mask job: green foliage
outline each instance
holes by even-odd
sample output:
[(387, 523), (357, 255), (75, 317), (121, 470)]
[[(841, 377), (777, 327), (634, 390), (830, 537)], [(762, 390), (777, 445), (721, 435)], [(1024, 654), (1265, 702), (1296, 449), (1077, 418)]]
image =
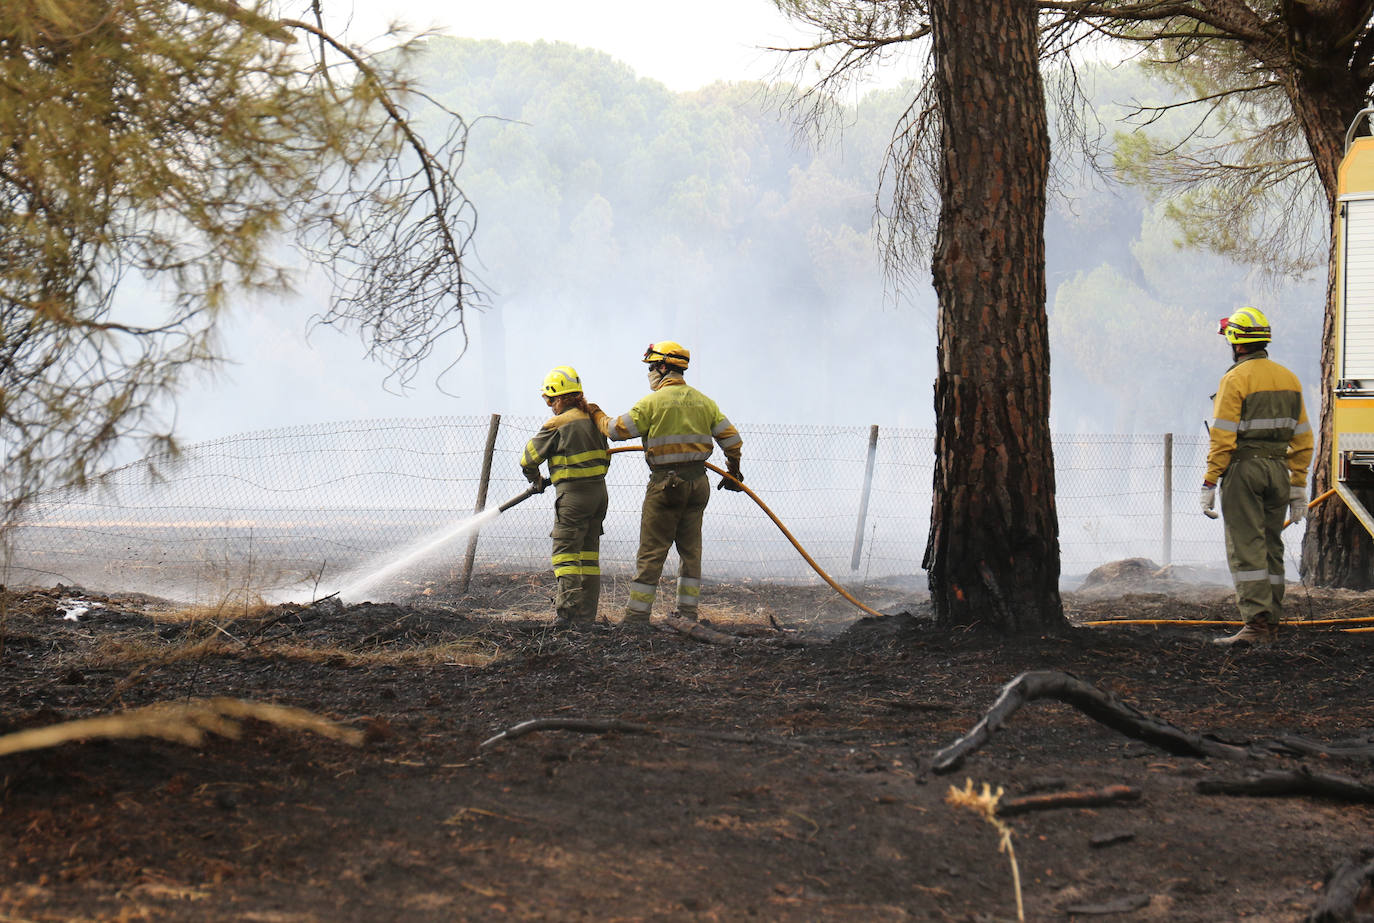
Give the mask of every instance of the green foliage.
[[(443, 328), (432, 304), (384, 302), (386, 317), (359, 314), (353, 299), (395, 268), (396, 253), (368, 237), (378, 224), (443, 234), (440, 256), (416, 257), (406, 242), (405, 264), (448, 264), (433, 275), (458, 298), (468, 294), (454, 274), (465, 231), (452, 220), (464, 203), (451, 189), (432, 188), (428, 198), (396, 179), (393, 166), (403, 153), (425, 155), (394, 106), (403, 87), (393, 70), (362, 58), (304, 22), (279, 19), (272, 0), (241, 4), (209, 0), (48, 0), (0, 5), (0, 433), (5, 449), (3, 496), (10, 511), (43, 486), (81, 483), (121, 438), (135, 433), (168, 444), (171, 432), (150, 410), (159, 399), (176, 390), (186, 369), (214, 361), (217, 315), (244, 292), (282, 292), (290, 276), (271, 255), (283, 236), (295, 236), (326, 261), (342, 289), (326, 319), (360, 327), (385, 351), (424, 350), (413, 343)], [(339, 50), (328, 74), (310, 54), (316, 40)], [(118, 297), (139, 276), (149, 280), (144, 304)], [(406, 223), (418, 201), (426, 210), (416, 224)], [(431, 163), (441, 184), (449, 178), (443, 163)], [(421, 301), (431, 292), (404, 290)]]
[(1176, 37), (1149, 45), (1143, 71), (1159, 90), (1150, 104), (1139, 103), (1130, 115), (1134, 128), (1116, 133), (1115, 166), (1122, 179), (1141, 188), (1155, 201), (1168, 202), (1168, 216), (1187, 246), (1207, 249), (1274, 274), (1301, 274), (1326, 265), (1328, 236), (1326, 194), (1314, 169), (1308, 144), (1293, 113), (1280, 76), (1257, 64), (1239, 43)]

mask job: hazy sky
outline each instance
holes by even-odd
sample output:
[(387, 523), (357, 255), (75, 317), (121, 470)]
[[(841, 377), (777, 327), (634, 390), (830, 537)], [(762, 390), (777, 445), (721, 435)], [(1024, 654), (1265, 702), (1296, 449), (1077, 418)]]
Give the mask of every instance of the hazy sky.
[[(770, 0), (699, 0), (691, 5), (644, 0), (521, 0), (513, 5), (474, 0), (352, 0), (348, 33), (355, 42), (383, 33), (390, 21), (398, 20), (412, 29), (438, 28), (450, 35), (508, 41), (561, 41), (602, 50), (630, 65), (639, 75), (661, 81), (674, 91), (692, 90), (718, 80), (766, 79), (776, 66), (778, 57), (760, 47), (805, 44), (808, 36), (788, 21)], [(339, 15), (350, 9), (349, 0), (331, 0)]]
[[(306, 337), (306, 317), (324, 309), (320, 283), (301, 283), (302, 301), (261, 304), (241, 302), (221, 320), (221, 343), (226, 362), (213, 372), (191, 375), (177, 400), (177, 429), (184, 442), (196, 442), (253, 430), (349, 419), (504, 413), (540, 415), (544, 410), (532, 385), (529, 394), (492, 394), (477, 385), (484, 362), (492, 362), (480, 315), (469, 318), (472, 348), (451, 374), (436, 382), (436, 372), (448, 362), (435, 360), (414, 382), (414, 389), (400, 396), (383, 389), (385, 369), (365, 359), (359, 338), (323, 328)], [(691, 91), (717, 81), (775, 79), (783, 55), (763, 49), (810, 44), (812, 37), (789, 22), (769, 0), (702, 0), (689, 6), (633, 0), (527, 0), (512, 5), (473, 0), (323, 0), (327, 27), (356, 43), (379, 49), (395, 42), (386, 32), (393, 21), (413, 30), (433, 29), (456, 37), (518, 41), (561, 41), (602, 51), (627, 64), (639, 77), (657, 80), (676, 92)], [(623, 332), (629, 346), (616, 352), (622, 378), (606, 397), (612, 406), (627, 402), (644, 389), (638, 356), (647, 340), (687, 334), (648, 328)], [(551, 359), (525, 345), (516, 354), (517, 371), (537, 384)], [(286, 13), (310, 19), (306, 0), (287, 0)], [(884, 68), (881, 83), (899, 80), (899, 66)], [(706, 360), (714, 353), (708, 342), (690, 344)], [(511, 307), (499, 296), (492, 302), (497, 310)]]

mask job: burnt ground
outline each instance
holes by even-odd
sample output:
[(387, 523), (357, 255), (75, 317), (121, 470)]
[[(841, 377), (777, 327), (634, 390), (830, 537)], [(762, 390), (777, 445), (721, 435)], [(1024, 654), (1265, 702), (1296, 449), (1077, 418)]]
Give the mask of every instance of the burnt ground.
[[(866, 620), (826, 586), (708, 586), (704, 610), (726, 642), (708, 644), (667, 628), (632, 633), (616, 626), (624, 585), (609, 586), (602, 605), (612, 624), (570, 634), (549, 629), (547, 574), (481, 578), (463, 597), (441, 584), (417, 587), (403, 605), (242, 607), (195, 613), (149, 597), (102, 595), (94, 588), (10, 589), (0, 624), (0, 734), (191, 697), (227, 696), (301, 707), (365, 732), (361, 746), (250, 719), (237, 739), (211, 735), (200, 748), (149, 738), (82, 741), (0, 757), (0, 920), (329, 920), (1015, 920), (1011, 866), (987, 820), (945, 802), (951, 783), (1002, 786), (1007, 798), (1126, 784), (1140, 797), (1111, 806), (1047, 809), (1009, 817), (1028, 920), (1302, 921), (1322, 897), (1323, 879), (1342, 859), (1374, 845), (1374, 805), (1317, 797), (1243, 797), (1200, 793), (1198, 783), (1299, 765), (1374, 783), (1374, 762), (1331, 758), (1226, 760), (1174, 756), (1114, 731), (1058, 701), (1027, 704), (953, 775), (932, 775), (929, 759), (975, 725), (1003, 686), (1025, 670), (1064, 670), (1177, 727), (1245, 742), (1293, 733), (1324, 741), (1374, 738), (1374, 634), (1295, 627), (1273, 648), (1231, 652), (1207, 644), (1220, 631), (1194, 625), (1078, 627), (1061, 635), (1018, 639), (936, 630), (920, 590), (898, 585), (865, 590), (865, 602), (899, 614)], [(1122, 573), (1066, 598), (1070, 620), (1231, 618), (1227, 591)], [(1301, 619), (1374, 615), (1374, 595), (1292, 590), (1289, 613)], [(497, 732), (534, 718), (617, 719), (632, 725), (600, 734), (548, 729), (482, 747)], [(69, 599), (97, 604), (73, 621)]]

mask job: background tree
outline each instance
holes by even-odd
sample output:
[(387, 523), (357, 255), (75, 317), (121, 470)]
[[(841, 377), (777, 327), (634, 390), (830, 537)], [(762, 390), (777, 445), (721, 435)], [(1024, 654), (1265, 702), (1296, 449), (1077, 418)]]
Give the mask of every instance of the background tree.
[[(1330, 247), (1336, 171), (1344, 151), (1344, 133), (1358, 111), (1369, 103), (1374, 76), (1374, 6), (1367, 2), (1295, 3), (1275, 0), (1035, 0), (1042, 17), (1042, 49), (1047, 55), (1071, 50), (1088, 38), (1103, 37), (1140, 46), (1149, 60), (1174, 72), (1192, 92), (1191, 102), (1204, 109), (1197, 125), (1225, 123), (1224, 134), (1177, 157), (1177, 137), (1155, 152), (1171, 156), (1153, 160), (1154, 178), (1189, 191), (1173, 208), (1186, 239), (1273, 270), (1300, 269), (1310, 264), (1307, 229), (1318, 224), (1328, 271), (1322, 357), (1320, 427), (1312, 489), (1320, 492), (1330, 485), (1331, 381), (1335, 288)], [(832, 64), (819, 86), (829, 87), (919, 37), (923, 4), (906, 0), (853, 3), (846, 0), (778, 0), (779, 6), (820, 28), (820, 39), (809, 48), (788, 50), (828, 56)], [(1340, 503), (1319, 505), (1306, 525), (1303, 572), (1319, 584), (1361, 588), (1374, 587), (1374, 542)], [(892, 147), (899, 163), (915, 150), (916, 135), (899, 132)], [(897, 209), (914, 198), (902, 194), (900, 177), (895, 185)], [(1270, 205), (1274, 196), (1290, 208), (1279, 210)], [(1077, 94), (1073, 80), (1067, 81), (1064, 92)]]
[[(1064, 14), (1066, 24), (1085, 22), (1109, 37), (1142, 45), (1151, 59), (1190, 87), (1200, 126), (1224, 124), (1223, 134), (1178, 156), (1174, 144), (1133, 161), (1148, 168), (1147, 178), (1165, 188), (1188, 190), (1175, 214), (1191, 240), (1279, 269), (1302, 266), (1312, 261), (1311, 240), (1321, 241), (1328, 270), (1325, 312), (1322, 332), (1320, 425), (1312, 483), (1314, 495), (1331, 487), (1332, 382), (1336, 287), (1333, 226), (1337, 170), (1344, 153), (1345, 133), (1357, 113), (1370, 103), (1374, 74), (1374, 5), (1367, 2), (1295, 3), (1272, 0), (1197, 0), (1193, 2), (1042, 2), (1043, 7)], [(1374, 588), (1374, 541), (1342, 503), (1328, 502), (1314, 509), (1305, 534), (1302, 571), (1317, 584), (1362, 589)], [(1272, 196), (1297, 204), (1277, 220), (1266, 220), (1256, 206)]]
[(994, 0), (973, 6), (958, 0), (930, 0), (935, 98), (941, 130), (939, 173), (940, 208), (932, 274), (939, 299), (939, 361), (935, 392), (937, 438), (931, 530), (925, 558), (937, 621), (946, 626), (990, 624), (1006, 630), (1040, 630), (1064, 623), (1058, 589), (1059, 551), (1049, 419), (1049, 358), (1045, 292), (1044, 223), (1050, 142), (1039, 67), (1036, 11), (1020, 0)]
[[(891, 202), (882, 212), (887, 266), (899, 283), (914, 275), (935, 217), (932, 277), (939, 301), (936, 406), (936, 455), (931, 529), (924, 558), (937, 620), (945, 626), (990, 625), (1009, 631), (1041, 630), (1063, 625), (1053, 458), (1049, 425), (1049, 360), (1044, 235), (1050, 140), (1039, 68), (1039, 34), (1036, 8), (1016, 0), (971, 5), (945, 0), (920, 3), (856, 4), (818, 0), (778, 0), (780, 9), (823, 30), (817, 44), (785, 50), (829, 61), (809, 97), (808, 124), (821, 127), (828, 98), (862, 68), (878, 63), (894, 45), (932, 36), (931, 68), (895, 128), (880, 186)], [(930, 196), (930, 176), (938, 176), (938, 196)]]
[[(5, 450), (3, 493), (7, 515), (43, 487), (80, 483), (123, 437), (137, 434), (166, 445), (173, 435), (153, 409), (158, 400), (175, 391), (186, 370), (215, 361), (217, 318), (238, 296), (286, 290), (291, 281), (277, 250), (291, 241), (322, 266), (334, 283), (334, 298), (319, 320), (359, 331), (403, 383), (443, 334), (462, 328), (463, 310), (476, 296), (462, 261), (475, 216), (455, 181), (467, 125), (448, 112), (445, 143), (431, 150), (412, 125), (406, 101), (423, 101), (400, 77), (407, 48), (373, 59), (329, 34), (316, 22), (280, 18), (272, 0), (47, 0), (0, 5), (0, 436)], [(148, 281), (141, 303), (122, 295), (139, 276)]]

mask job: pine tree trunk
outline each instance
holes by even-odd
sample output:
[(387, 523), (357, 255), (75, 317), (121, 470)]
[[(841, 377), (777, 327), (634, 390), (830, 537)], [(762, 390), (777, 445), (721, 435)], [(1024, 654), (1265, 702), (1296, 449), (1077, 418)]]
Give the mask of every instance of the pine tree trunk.
[(1058, 588), (1059, 552), (1053, 455), (1049, 431), (1049, 366), (1043, 236), (1049, 149), (1043, 89), (1039, 73), (1037, 17), (1034, 7), (1019, 0), (931, 0), (930, 6), (935, 58), (935, 87), (943, 134), (940, 173), (941, 209), (932, 271), (939, 302), (939, 368), (935, 390), (937, 429), (933, 509), (925, 561), (937, 622), (946, 627), (981, 625), (1013, 632), (1041, 631), (1065, 625)]

